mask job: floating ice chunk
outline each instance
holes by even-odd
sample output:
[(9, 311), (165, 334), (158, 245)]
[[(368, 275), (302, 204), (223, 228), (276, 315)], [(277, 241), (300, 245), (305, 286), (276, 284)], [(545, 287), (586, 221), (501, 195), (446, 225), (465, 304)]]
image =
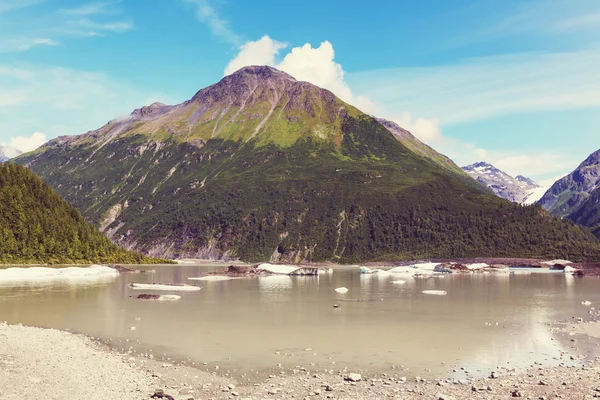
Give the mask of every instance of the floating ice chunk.
[(264, 263), (259, 265), (256, 269), (265, 271), (273, 274), (292, 275), (318, 275), (318, 267), (311, 267), (292, 265), (284, 265)]
[(412, 276), (420, 272), (416, 269), (411, 267), (406, 266), (402, 266), (400, 267), (396, 267), (389, 270), (388, 269), (388, 273), (397, 274), (406, 274), (410, 276)]
[[(139, 299), (145, 300), (164, 301), (173, 301), (178, 300), (182, 297), (178, 295), (167, 295), (147, 294), (141, 294), (136, 297)], [(141, 320), (140, 318), (136, 318), (136, 320)]]
[(226, 281), (231, 280), (234, 278), (228, 276), (210, 275), (209, 276), (195, 277), (189, 277), (188, 280), (207, 281)]
[(335, 290), (337, 293), (344, 294), (348, 292), (348, 289), (344, 287), (339, 287), (341, 288), (336, 288)]
[(423, 294), (432, 295), (446, 295), (447, 293), (446, 291), (440, 290), (423, 290), (422, 292)]
[(396, 281), (391, 281), (392, 284), (399, 285), (403, 285), (407, 282), (403, 280), (394, 280)]
[(415, 268), (421, 270), (428, 271), (432, 271), (441, 263), (417, 263), (419, 264), (414, 264), (409, 267)]
[(168, 291), (175, 291), (188, 292), (197, 291), (201, 290), (201, 287), (188, 285), (178, 285), (156, 284), (132, 283), (128, 285), (131, 289), (140, 290), (145, 290)]
[(591, 302), (586, 300), (587, 301), (582, 301), (581, 304), (585, 306), (590, 306), (591, 304)]
[(67, 281), (70, 283), (94, 283), (99, 281), (116, 279), (119, 273), (116, 269), (101, 265), (92, 265), (88, 267), (78, 267), (56, 268), (42, 267), (14, 268), (0, 269), (0, 284), (12, 284), (25, 283), (29, 284), (50, 283), (56, 281)]
[(472, 270), (476, 270), (484, 268), (490, 266), (486, 263), (474, 263), (472, 264), (468, 264), (464, 265), (469, 269)]

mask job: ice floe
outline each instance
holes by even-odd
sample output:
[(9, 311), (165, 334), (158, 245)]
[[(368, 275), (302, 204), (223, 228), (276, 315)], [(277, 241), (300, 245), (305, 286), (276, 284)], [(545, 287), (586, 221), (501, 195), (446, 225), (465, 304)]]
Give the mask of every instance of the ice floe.
[(96, 283), (100, 281), (104, 281), (116, 279), (119, 274), (118, 270), (102, 265), (92, 265), (88, 267), (72, 267), (60, 268), (38, 267), (29, 267), (23, 268), (17, 267), (4, 269), (0, 269), (0, 285), (10, 285), (22, 283), (31, 284), (39, 284), (50, 283), (58, 281), (65, 281), (69, 283)]
[(264, 263), (259, 265), (256, 269), (265, 271), (273, 274), (290, 275), (318, 275), (319, 272), (317, 267), (309, 267), (294, 265), (285, 265)]
[(178, 300), (182, 297), (178, 295), (166, 295), (146, 294), (141, 294), (136, 297), (139, 299), (145, 300), (162, 301), (174, 301)]
[(403, 280), (394, 280), (396, 281), (391, 281), (392, 284), (399, 285), (403, 285), (407, 282)]
[(423, 290), (422, 292), (423, 294), (432, 295), (446, 295), (447, 293), (446, 291), (440, 290)]
[(198, 291), (202, 288), (198, 286), (184, 285), (179, 285), (157, 284), (134, 283), (130, 283), (129, 286), (131, 289), (140, 290), (170, 291), (176, 291), (187, 292)]
[(337, 293), (344, 294), (348, 292), (348, 289), (344, 287), (338, 287), (340, 288), (336, 288), (335, 290)]
[(188, 280), (205, 281), (226, 281), (231, 280), (234, 278), (228, 276), (210, 275), (209, 276), (193, 277), (189, 277)]

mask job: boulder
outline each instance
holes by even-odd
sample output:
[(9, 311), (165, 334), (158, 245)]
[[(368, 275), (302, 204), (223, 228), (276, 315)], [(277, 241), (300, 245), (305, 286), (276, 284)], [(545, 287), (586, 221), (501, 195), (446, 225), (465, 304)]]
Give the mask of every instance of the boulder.
[(361, 374), (355, 373), (349, 373), (345, 378), (346, 381), (353, 382), (358, 382), (362, 380), (362, 378)]

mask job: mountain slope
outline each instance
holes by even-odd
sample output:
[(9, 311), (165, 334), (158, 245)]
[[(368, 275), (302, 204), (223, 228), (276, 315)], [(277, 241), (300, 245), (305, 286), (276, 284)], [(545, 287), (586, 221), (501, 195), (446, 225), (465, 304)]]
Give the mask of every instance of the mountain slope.
[(554, 215), (559, 216), (567, 216), (577, 210), (588, 198), (591, 192), (600, 187), (600, 149), (592, 154), (571, 173), (557, 181), (544, 195), (538, 202), (545, 209)]
[(536, 200), (530, 200), (531, 197), (540, 186), (530, 179), (520, 175), (514, 178), (490, 164), (483, 162), (479, 162), (462, 168), (467, 174), (485, 186), (491, 189), (496, 195), (512, 202), (521, 203), (531, 203)]
[(48, 185), (26, 168), (6, 163), (0, 166), (0, 263), (91, 263), (108, 262), (131, 263), (152, 263), (157, 261), (135, 252), (127, 251), (116, 246), (94, 228), (84, 221), (83, 217), (54, 192)]
[(579, 208), (569, 215), (570, 219), (579, 224), (590, 228), (595, 235), (600, 238), (600, 187), (591, 192), (589, 196)]
[(535, 256), (586, 259), (600, 257), (600, 245), (594, 236), (570, 222), (553, 218), (539, 208), (515, 206), (492, 195), (461, 171), (455, 172), (404, 144), (378, 121), (336, 98), (332, 93), (268, 67), (247, 67), (198, 92), (190, 101), (174, 106), (157, 104), (134, 111), (128, 118), (112, 121), (97, 131), (74, 137), (63, 137), (15, 160), (35, 170), (115, 242), (152, 254), (169, 257), (240, 258), (248, 261), (271, 260), (285, 261), (324, 260), (351, 262), (391, 258), (493, 256)]
[(419, 140), (410, 132), (408, 130), (404, 129), (394, 122), (381, 118), (377, 118), (375, 119), (391, 132), (402, 144), (415, 153), (421, 155), (426, 158), (430, 159), (442, 167), (450, 171), (460, 175), (464, 174), (461, 168), (456, 165), (450, 158), (436, 151)]

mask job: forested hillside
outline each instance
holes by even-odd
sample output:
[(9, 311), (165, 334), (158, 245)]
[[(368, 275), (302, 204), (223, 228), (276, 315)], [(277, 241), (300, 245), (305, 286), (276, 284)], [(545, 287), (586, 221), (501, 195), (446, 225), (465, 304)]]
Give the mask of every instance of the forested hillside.
[(8, 264), (35, 263), (153, 263), (166, 261), (151, 258), (136, 252), (123, 249), (114, 244), (84, 220), (80, 213), (72, 207), (31, 171), (24, 167), (6, 163), (0, 163), (0, 263)]

